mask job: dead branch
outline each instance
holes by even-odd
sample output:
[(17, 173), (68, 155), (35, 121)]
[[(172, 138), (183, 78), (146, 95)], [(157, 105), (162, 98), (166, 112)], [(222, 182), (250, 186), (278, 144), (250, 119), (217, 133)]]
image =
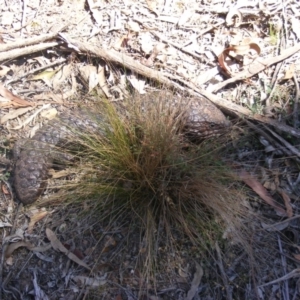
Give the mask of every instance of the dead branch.
[[(250, 110), (246, 108), (219, 97), (205, 90), (198, 88), (182, 79), (176, 79), (189, 89), (187, 89), (172, 81), (158, 71), (152, 69), (143, 65), (127, 55), (123, 53), (120, 53), (112, 49), (109, 50), (78, 41), (70, 38), (64, 34), (59, 34), (59, 37), (69, 45), (67, 46), (78, 52), (89, 53), (99, 57), (109, 62), (116, 63), (141, 75), (163, 84), (165, 86), (187, 91), (192, 95), (200, 96), (202, 95), (217, 105), (231, 111), (242, 118), (245, 117), (271, 125), (280, 130), (296, 137), (300, 137), (300, 131), (277, 121), (257, 114), (253, 114)], [(295, 47), (288, 49), (289, 56), (295, 53)], [(283, 54), (279, 56), (282, 59), (286, 58), (288, 54)], [(296, 49), (300, 50), (300, 44), (298, 44)], [(271, 60), (269, 58), (265, 61)], [(274, 61), (273, 57), (271, 61)]]
[(16, 57), (24, 56), (50, 48), (51, 48), (56, 46), (60, 44), (57, 42), (51, 42), (47, 43), (39, 44), (23, 48), (11, 50), (6, 52), (2, 52), (1, 54), (0, 61), (3, 61), (18, 58)]

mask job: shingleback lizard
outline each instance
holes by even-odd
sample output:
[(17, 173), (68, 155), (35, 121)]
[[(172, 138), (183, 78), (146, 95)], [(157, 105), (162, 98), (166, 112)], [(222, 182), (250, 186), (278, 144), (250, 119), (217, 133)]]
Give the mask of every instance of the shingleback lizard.
[[(36, 200), (43, 191), (48, 175), (48, 170), (51, 166), (53, 161), (53, 152), (54, 146), (58, 145), (67, 138), (70, 133), (68, 128), (74, 128), (77, 130), (85, 130), (87, 126), (91, 127), (96, 130), (101, 130), (95, 119), (95, 115), (91, 112), (80, 110), (70, 113), (64, 113), (60, 115), (59, 119), (52, 120), (42, 128), (30, 139), (25, 142), (15, 159), (16, 161), (14, 169), (14, 186), (18, 199), (24, 204), (31, 204)], [(184, 126), (185, 133), (194, 140), (200, 140), (212, 136), (219, 135), (229, 127), (230, 123), (219, 109), (206, 99), (199, 98), (186, 101), (184, 107), (185, 111)]]

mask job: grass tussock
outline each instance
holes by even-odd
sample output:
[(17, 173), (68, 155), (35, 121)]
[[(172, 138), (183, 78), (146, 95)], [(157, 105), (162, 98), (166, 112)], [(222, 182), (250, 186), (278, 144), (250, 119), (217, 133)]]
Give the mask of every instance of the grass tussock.
[(233, 182), (237, 179), (219, 157), (222, 146), (218, 140), (208, 140), (197, 145), (189, 142), (182, 133), (183, 116), (185, 107), (179, 102), (175, 104), (165, 100), (164, 94), (150, 95), (143, 99), (137, 96), (127, 100), (120, 106), (116, 106), (107, 101), (103, 101), (91, 116), (101, 130), (92, 129), (84, 132), (74, 129), (70, 151), (78, 157), (76, 161), (76, 176), (63, 185), (61, 199), (72, 201), (91, 201), (96, 214), (102, 219), (108, 219), (111, 223), (129, 219), (131, 224), (141, 229), (141, 240), (146, 250), (145, 269), (149, 274), (155, 261), (157, 246), (163, 240), (174, 244), (174, 231), (184, 233), (195, 246), (206, 249), (222, 236), (225, 230), (230, 231), (234, 236), (242, 241), (243, 228), (241, 220), (243, 213), (240, 194), (234, 187)]

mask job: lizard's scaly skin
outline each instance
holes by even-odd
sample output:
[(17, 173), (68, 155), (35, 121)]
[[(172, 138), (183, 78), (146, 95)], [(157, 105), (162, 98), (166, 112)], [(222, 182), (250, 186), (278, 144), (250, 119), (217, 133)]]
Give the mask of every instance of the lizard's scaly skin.
[[(94, 122), (95, 118), (101, 118), (94, 113), (81, 110), (71, 112), (62, 114), (59, 118), (50, 121), (47, 125), (42, 128), (30, 139), (25, 142), (22, 147), (20, 153), (16, 158), (16, 162), (14, 170), (14, 186), (18, 199), (24, 204), (29, 204), (34, 202), (43, 191), (48, 175), (48, 170), (51, 166), (53, 161), (53, 155), (55, 151), (55, 147), (62, 142), (67, 140), (70, 133), (70, 128), (74, 129), (78, 131), (83, 131), (91, 127), (95, 130), (101, 131), (100, 123)], [(230, 124), (220, 110), (207, 100), (199, 98), (186, 101), (183, 107), (185, 111), (183, 115), (184, 125), (184, 129), (187, 135), (193, 139), (202, 139), (211, 136), (217, 135), (224, 131)]]

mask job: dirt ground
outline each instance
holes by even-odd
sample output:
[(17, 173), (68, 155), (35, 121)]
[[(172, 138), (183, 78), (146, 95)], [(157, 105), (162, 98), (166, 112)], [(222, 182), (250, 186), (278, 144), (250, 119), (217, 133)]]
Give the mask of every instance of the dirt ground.
[[(1, 235), (0, 299), (139, 299), (148, 300), (171, 299), (250, 299), (300, 299), (299, 189), (300, 129), (299, 99), (300, 53), (300, 2), (295, 0), (237, 1), (186, 1), (84, 0), (40, 1), (0, 0), (0, 231)], [(172, 246), (166, 240), (157, 245), (157, 258), (150, 277), (146, 281), (142, 271), (147, 259), (147, 251), (139, 229), (133, 227), (130, 219), (118, 220), (109, 224), (99, 220), (91, 210), (91, 204), (87, 201), (80, 206), (48, 203), (49, 197), (62, 178), (67, 177), (63, 170), (51, 169), (48, 186), (38, 201), (29, 206), (21, 207), (15, 196), (13, 184), (13, 148), (16, 141), (32, 137), (39, 128), (62, 113), (77, 106), (92, 107), (98, 97), (104, 97), (114, 102), (123, 101), (128, 90), (143, 94), (162, 88), (188, 93), (192, 97), (205, 97), (219, 107), (233, 125), (221, 158), (242, 170), (239, 186), (246, 198), (241, 199), (250, 213), (242, 220), (249, 233), (248, 250), (232, 238), (229, 227), (208, 251), (195, 246), (184, 234), (174, 229)]]

